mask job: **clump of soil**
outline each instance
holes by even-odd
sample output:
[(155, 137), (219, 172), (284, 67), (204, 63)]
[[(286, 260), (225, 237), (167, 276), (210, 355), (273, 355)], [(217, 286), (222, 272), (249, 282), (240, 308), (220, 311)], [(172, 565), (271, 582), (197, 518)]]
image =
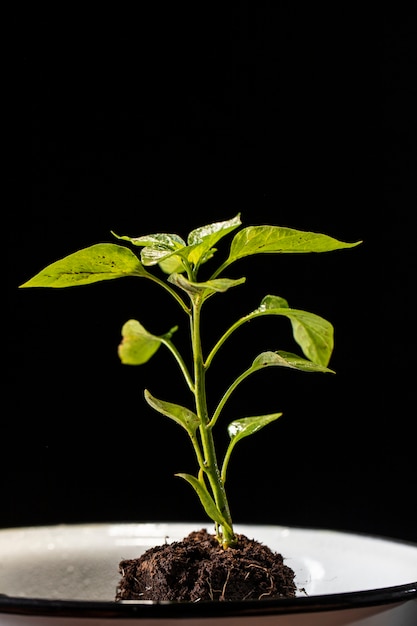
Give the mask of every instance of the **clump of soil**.
[(213, 600), (224, 601), (254, 599), (290, 598), (295, 596), (296, 586), (294, 582), (295, 574), (292, 569), (284, 564), (282, 555), (273, 551), (263, 544), (244, 535), (238, 535), (238, 544), (234, 548), (223, 549), (213, 534), (209, 534), (206, 529), (191, 533), (181, 541), (150, 548), (138, 558), (120, 561), (119, 568), (122, 578), (117, 588), (116, 600), (190, 601)]

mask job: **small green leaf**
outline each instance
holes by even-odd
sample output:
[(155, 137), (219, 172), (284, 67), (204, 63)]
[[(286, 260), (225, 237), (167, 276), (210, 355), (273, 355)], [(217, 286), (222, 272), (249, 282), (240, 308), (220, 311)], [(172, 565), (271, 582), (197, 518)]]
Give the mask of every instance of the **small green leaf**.
[(113, 235), (120, 239), (126, 240), (136, 246), (144, 247), (141, 253), (141, 260), (145, 266), (151, 266), (160, 263), (186, 246), (185, 242), (182, 238), (175, 234), (161, 233), (147, 235), (138, 237), (120, 236), (113, 232)]
[(211, 249), (215, 246), (220, 239), (241, 225), (240, 213), (233, 218), (227, 221), (217, 222), (198, 228), (190, 232), (187, 239), (187, 257), (189, 262), (197, 265), (205, 261), (213, 255), (207, 255)]
[(341, 249), (350, 248), (358, 245), (362, 242), (349, 243), (343, 242), (323, 234), (316, 233), (275, 226), (251, 226), (243, 229), (236, 234), (232, 242), (229, 256), (226, 263), (228, 265), (238, 259), (246, 257), (254, 254), (265, 253), (294, 253), (325, 252)]
[(156, 399), (148, 390), (145, 390), (145, 399), (151, 407), (160, 413), (168, 417), (184, 428), (192, 437), (195, 435), (196, 431), (200, 424), (200, 420), (194, 412), (182, 406), (172, 403)]
[(254, 317), (257, 315), (281, 315), (289, 318), (292, 325), (294, 339), (302, 349), (305, 355), (311, 360), (324, 366), (328, 366), (334, 345), (334, 330), (332, 324), (318, 315), (301, 310), (289, 308), (287, 301), (277, 296), (268, 295), (262, 301), (260, 307), (249, 316)]
[[(159, 264), (162, 270), (167, 273), (180, 272), (184, 271), (183, 263), (179, 261), (179, 257), (195, 266), (205, 262), (213, 256), (213, 246), (223, 237), (241, 224), (240, 214), (229, 220), (210, 224), (191, 231), (186, 244), (182, 238), (175, 234), (160, 233), (137, 237), (119, 236), (113, 232), (112, 234), (120, 239), (126, 240), (137, 246), (142, 246), (141, 261), (146, 266)], [(170, 259), (175, 255), (175, 261)]]
[(231, 529), (209, 493), (204, 483), (193, 476), (185, 473), (177, 473), (176, 476), (180, 477), (187, 481), (195, 490), (208, 516), (215, 522), (225, 527), (231, 532)]
[(235, 420), (228, 425), (228, 433), (234, 446), (234, 444), (238, 441), (257, 432), (265, 426), (282, 416), (282, 413), (274, 413), (272, 414), (249, 417)]
[(104, 243), (94, 245), (71, 254), (49, 265), (36, 275), (20, 286), (23, 287), (51, 287), (58, 288), (83, 285), (128, 276), (149, 276), (134, 253), (126, 247), (113, 244)]
[(244, 277), (239, 279), (230, 279), (224, 278), (214, 279), (204, 282), (199, 283), (190, 281), (184, 276), (180, 274), (173, 274), (169, 276), (168, 281), (182, 289), (188, 293), (191, 298), (194, 294), (201, 293), (205, 295), (216, 292), (224, 292), (231, 288), (244, 283), (246, 279)]
[(155, 336), (148, 332), (137, 320), (131, 319), (126, 322), (122, 328), (122, 341), (119, 346), (118, 351), (119, 356), (123, 364), (132, 365), (140, 365), (148, 361), (155, 353), (159, 348), (161, 344), (161, 339), (168, 339), (177, 329), (177, 327), (172, 328), (167, 334), (162, 337)]
[(257, 356), (250, 369), (253, 373), (254, 372), (265, 367), (276, 366), (288, 367), (294, 369), (307, 372), (313, 372), (334, 373), (334, 371), (321, 365), (288, 352), (282, 351), (273, 352), (271, 351), (266, 351)]
[(226, 474), (228, 465), (232, 451), (237, 442), (244, 438), (257, 432), (265, 426), (282, 416), (282, 413), (274, 413), (265, 415), (249, 417), (235, 420), (228, 425), (228, 433), (231, 439), (224, 458), (221, 475), (224, 484), (226, 481)]
[(284, 309), (289, 308), (289, 304), (288, 304), (287, 300), (279, 296), (271, 295), (266, 295), (262, 300), (260, 305), (257, 310), (263, 313), (267, 311), (269, 312), (278, 309)]

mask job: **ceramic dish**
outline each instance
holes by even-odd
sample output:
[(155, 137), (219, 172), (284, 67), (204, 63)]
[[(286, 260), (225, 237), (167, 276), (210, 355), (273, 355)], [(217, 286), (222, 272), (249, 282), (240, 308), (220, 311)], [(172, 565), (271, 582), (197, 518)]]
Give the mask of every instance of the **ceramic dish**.
[(298, 593), (295, 599), (225, 602), (176, 603), (172, 602), (114, 602), (115, 591), (119, 579), (118, 564), (121, 559), (136, 557), (151, 546), (184, 538), (191, 531), (208, 525), (195, 523), (113, 523), (107, 524), (64, 525), (0, 530), (0, 626), (132, 626), (138, 624), (142, 626), (318, 626), (343, 625), (390, 626), (416, 626), (417, 616), (417, 545), (375, 537), (334, 531), (273, 526), (236, 525), (236, 531), (259, 540), (283, 554), (285, 561), (295, 570)]

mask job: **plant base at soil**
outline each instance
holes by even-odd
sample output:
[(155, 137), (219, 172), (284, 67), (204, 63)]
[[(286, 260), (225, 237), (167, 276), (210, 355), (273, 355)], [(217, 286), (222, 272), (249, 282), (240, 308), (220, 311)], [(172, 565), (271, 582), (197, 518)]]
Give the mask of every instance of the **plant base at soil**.
[(233, 600), (282, 598), (295, 597), (296, 587), (294, 580), (295, 574), (292, 569), (284, 564), (282, 555), (273, 551), (259, 542), (244, 535), (238, 535), (238, 545), (225, 551), (214, 536), (203, 529), (191, 533), (181, 541), (152, 547), (136, 559), (120, 561), (119, 568), (122, 577), (116, 592), (116, 601), (130, 600), (177, 601), (189, 601), (194, 602), (206, 600), (229, 601)]

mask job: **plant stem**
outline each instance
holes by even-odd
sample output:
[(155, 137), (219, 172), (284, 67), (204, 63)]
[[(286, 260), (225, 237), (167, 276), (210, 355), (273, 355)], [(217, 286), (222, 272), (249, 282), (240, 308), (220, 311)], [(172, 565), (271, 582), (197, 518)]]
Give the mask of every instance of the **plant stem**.
[(249, 370), (246, 370), (238, 377), (235, 380), (226, 391), (214, 412), (211, 420), (209, 424), (210, 428), (214, 426), (224, 406), (233, 392), (242, 381), (252, 373), (251, 367)]
[(189, 315), (190, 311), (186, 305), (183, 300), (173, 288), (169, 285), (156, 276), (150, 273), (146, 275), (148, 278), (166, 290), (179, 304), (184, 311)]
[(215, 345), (209, 354), (206, 360), (205, 364), (207, 369), (210, 365), (212, 360), (221, 347), (230, 336), (234, 332), (242, 325), (247, 322), (251, 321), (253, 319), (262, 315), (271, 315), (270, 311), (261, 311), (257, 310), (241, 318), (231, 325), (229, 329), (225, 332)]
[(200, 331), (200, 319), (202, 300), (196, 297), (193, 301), (193, 312), (191, 322), (192, 343), (194, 367), (196, 412), (200, 419), (200, 424), (199, 428), (204, 456), (204, 465), (202, 469), (208, 477), (215, 503), (228, 525), (222, 527), (222, 533), (219, 532), (217, 524), (217, 538), (224, 548), (230, 547), (236, 543), (236, 539), (233, 529), (230, 510), (224, 486), (219, 469), (216, 455), (212, 429), (209, 425), (209, 419), (207, 407), (205, 377), (205, 369), (203, 361)]
[(180, 353), (172, 342), (161, 337), (159, 339), (161, 343), (165, 345), (171, 352), (176, 360), (183, 374), (185, 380), (188, 386), (192, 393), (195, 391), (193, 381), (190, 375), (186, 365)]

